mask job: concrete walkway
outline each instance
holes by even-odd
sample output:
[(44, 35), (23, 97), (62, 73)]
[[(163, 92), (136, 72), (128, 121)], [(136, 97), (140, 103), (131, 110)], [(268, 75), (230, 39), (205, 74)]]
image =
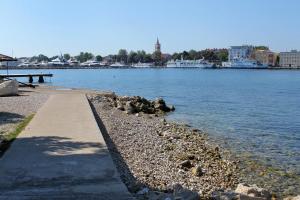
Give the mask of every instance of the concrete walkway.
[(119, 175), (114, 165), (104, 140), (98, 127), (88, 102), (84, 94), (72, 93), (52, 95), (26, 128), (13, 143), (12, 145), (0, 160), (0, 199), (103, 199), (107, 200), (114, 199), (118, 200), (133, 199), (120, 179)]

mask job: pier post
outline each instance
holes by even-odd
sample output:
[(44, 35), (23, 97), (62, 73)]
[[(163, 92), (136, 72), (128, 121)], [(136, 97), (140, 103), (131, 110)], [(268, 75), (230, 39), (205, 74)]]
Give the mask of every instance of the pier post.
[(33, 77), (31, 76), (29, 76), (29, 83), (33, 83)]
[(39, 76), (38, 82), (40, 83), (44, 83), (44, 79), (43, 76)]

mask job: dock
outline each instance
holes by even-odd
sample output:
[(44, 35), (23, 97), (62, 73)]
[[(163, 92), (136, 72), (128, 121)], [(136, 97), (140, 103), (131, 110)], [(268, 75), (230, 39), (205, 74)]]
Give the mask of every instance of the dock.
[(44, 83), (44, 77), (53, 77), (53, 74), (49, 73), (47, 74), (40, 73), (36, 74), (10, 74), (4, 75), (6, 74), (0, 74), (0, 79), (9, 78), (19, 78), (26, 77), (24, 78), (28, 77), (28, 81), (29, 83), (33, 83), (33, 77), (38, 77), (38, 82), (40, 83)]
[(33, 199), (90, 199), (111, 200), (115, 199), (122, 200), (129, 200), (134, 199), (131, 195), (122, 181), (110, 155), (109, 151), (104, 139), (95, 119), (91, 108), (85, 94), (66, 91), (56, 94), (52, 94), (47, 101), (38, 111), (30, 123), (20, 134), (0, 160), (0, 199), (18, 199), (22, 200)]

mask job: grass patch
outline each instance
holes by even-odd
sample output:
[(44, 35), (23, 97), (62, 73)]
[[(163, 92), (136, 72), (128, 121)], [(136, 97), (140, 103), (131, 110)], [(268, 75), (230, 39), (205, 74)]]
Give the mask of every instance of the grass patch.
[(2, 141), (0, 144), (0, 157), (2, 157), (5, 152), (10, 146), (11, 144), (24, 129), (27, 126), (34, 116), (34, 114), (32, 114), (27, 117), (21, 122), (18, 124), (14, 131), (11, 132), (3, 136)]

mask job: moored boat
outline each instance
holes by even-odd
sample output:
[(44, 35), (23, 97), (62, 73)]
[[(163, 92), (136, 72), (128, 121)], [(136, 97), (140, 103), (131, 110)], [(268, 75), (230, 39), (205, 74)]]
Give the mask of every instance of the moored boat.
[(214, 64), (207, 61), (203, 59), (193, 60), (184, 60), (182, 56), (181, 60), (172, 60), (167, 62), (167, 67), (170, 68), (210, 68), (214, 66)]
[(230, 61), (226, 62), (222, 62), (222, 67), (227, 68), (264, 68), (268, 67), (259, 63), (256, 60), (240, 58), (238, 59), (234, 59)]

